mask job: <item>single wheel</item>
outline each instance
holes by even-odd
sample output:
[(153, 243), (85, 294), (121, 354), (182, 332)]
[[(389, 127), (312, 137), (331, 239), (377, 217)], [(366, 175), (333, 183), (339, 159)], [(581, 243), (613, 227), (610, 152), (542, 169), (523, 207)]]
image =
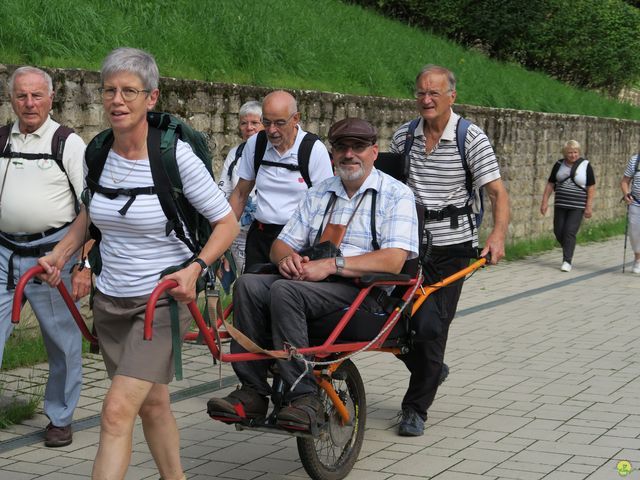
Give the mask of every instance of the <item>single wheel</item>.
[(358, 457), (364, 438), (366, 419), (366, 402), (364, 386), (358, 370), (351, 360), (346, 359), (338, 368), (330, 380), (339, 397), (349, 412), (351, 422), (347, 425), (343, 425), (342, 421), (330, 399), (321, 388), (319, 394), (324, 405), (325, 417), (325, 423), (321, 430), (318, 438), (297, 437), (297, 444), (300, 457), (306, 471), (313, 480), (341, 480), (349, 474)]

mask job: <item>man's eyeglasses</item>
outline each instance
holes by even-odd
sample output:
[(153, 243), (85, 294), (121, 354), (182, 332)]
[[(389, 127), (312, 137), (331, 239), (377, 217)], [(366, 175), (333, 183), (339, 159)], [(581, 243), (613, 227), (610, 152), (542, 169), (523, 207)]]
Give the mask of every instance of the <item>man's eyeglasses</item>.
[(355, 153), (359, 154), (363, 152), (373, 144), (365, 142), (359, 142), (351, 144), (342, 143), (338, 143), (332, 144), (332, 149), (337, 152), (346, 152), (349, 148)]
[(119, 88), (109, 87), (100, 87), (98, 90), (104, 100), (110, 100), (114, 99), (119, 90), (124, 101), (130, 102), (135, 100), (140, 93), (150, 94), (150, 90), (145, 90), (147, 89), (140, 90), (130, 87)]
[(435, 90), (432, 90), (428, 91), (416, 91), (414, 95), (416, 99), (423, 99), (427, 97), (429, 97), (435, 100), (439, 99), (442, 96), (450, 93), (453, 90), (448, 90), (445, 92), (440, 92)]
[(264, 127), (267, 128), (271, 127), (272, 125), (276, 127), (277, 128), (282, 128), (288, 124), (288, 123), (293, 117), (298, 112), (294, 112), (285, 120), (278, 120), (272, 121), (267, 119), (263, 117), (262, 116), (261, 121)]

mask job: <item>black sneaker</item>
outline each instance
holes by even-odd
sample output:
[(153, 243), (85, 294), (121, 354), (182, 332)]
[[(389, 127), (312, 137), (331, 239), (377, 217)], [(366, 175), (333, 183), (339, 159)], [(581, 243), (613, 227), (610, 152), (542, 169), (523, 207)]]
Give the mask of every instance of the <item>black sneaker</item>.
[(218, 420), (227, 423), (236, 423), (265, 417), (267, 413), (269, 402), (267, 397), (261, 395), (249, 387), (243, 386), (242, 387), (230, 393), (227, 397), (221, 398), (211, 398), (207, 404), (207, 412), (212, 419)]
[(422, 436), (424, 433), (424, 425), (425, 421), (419, 416), (417, 412), (407, 408), (402, 410), (398, 433), (401, 436)]

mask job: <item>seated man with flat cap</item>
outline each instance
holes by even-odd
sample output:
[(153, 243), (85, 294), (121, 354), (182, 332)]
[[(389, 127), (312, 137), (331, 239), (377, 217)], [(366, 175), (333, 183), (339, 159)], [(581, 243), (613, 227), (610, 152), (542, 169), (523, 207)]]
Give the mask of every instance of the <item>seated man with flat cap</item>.
[[(283, 349), (285, 344), (298, 348), (309, 346), (308, 329), (328, 315), (343, 309), (354, 301), (360, 289), (351, 280), (368, 273), (400, 273), (405, 261), (418, 255), (418, 224), (413, 193), (407, 186), (373, 167), (378, 154), (377, 131), (370, 123), (354, 117), (336, 122), (329, 130), (336, 176), (325, 180), (311, 188), (271, 247), (270, 260), (278, 266), (279, 275), (244, 274), (236, 282), (234, 296), (234, 326), (262, 348)], [(212, 398), (208, 403), (208, 412), (211, 417), (228, 423), (266, 416), (271, 387), (267, 381), (267, 373), (271, 360), (232, 363), (234, 370), (243, 386), (224, 398)], [(313, 375), (300, 360), (277, 360), (280, 374), (285, 384), (285, 405), (278, 414), (278, 426), (294, 430), (310, 430), (315, 422), (320, 423), (322, 409)], [(340, 250), (335, 257), (312, 259), (297, 253), (308, 247), (329, 241)], [(373, 297), (367, 297), (360, 308), (376, 313), (384, 311)], [(231, 342), (231, 353), (238, 353), (247, 351), (235, 341)]]

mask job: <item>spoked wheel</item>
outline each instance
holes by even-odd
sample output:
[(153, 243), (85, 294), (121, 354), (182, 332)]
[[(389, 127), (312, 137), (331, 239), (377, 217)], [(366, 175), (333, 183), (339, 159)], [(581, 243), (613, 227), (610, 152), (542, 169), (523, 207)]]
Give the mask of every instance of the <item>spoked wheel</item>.
[(320, 397), (324, 405), (325, 423), (321, 430), (318, 438), (298, 437), (297, 444), (300, 457), (303, 465), (309, 476), (315, 480), (340, 480), (348, 475), (357, 459), (362, 446), (364, 436), (366, 420), (366, 400), (363, 382), (358, 370), (351, 360), (346, 359), (335, 372), (330, 380), (340, 399), (349, 412), (350, 423), (345, 425), (324, 390), (320, 389)]

